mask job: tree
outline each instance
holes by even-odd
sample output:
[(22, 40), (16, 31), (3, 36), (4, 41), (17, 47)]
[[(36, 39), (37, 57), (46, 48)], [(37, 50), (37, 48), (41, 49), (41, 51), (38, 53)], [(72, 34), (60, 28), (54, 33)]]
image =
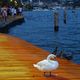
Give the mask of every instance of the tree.
[(0, 0), (0, 7), (2, 4), (3, 0)]

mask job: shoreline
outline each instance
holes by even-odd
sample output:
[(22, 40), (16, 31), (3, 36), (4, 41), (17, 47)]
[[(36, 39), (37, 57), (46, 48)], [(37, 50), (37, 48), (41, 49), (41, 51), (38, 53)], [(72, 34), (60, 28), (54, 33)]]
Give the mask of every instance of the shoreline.
[(22, 16), (16, 16), (14, 17), (10, 17), (6, 22), (2, 21), (0, 25), (0, 33), (8, 33), (10, 28), (15, 27), (17, 25), (19, 25), (23, 23), (24, 21), (24, 17)]

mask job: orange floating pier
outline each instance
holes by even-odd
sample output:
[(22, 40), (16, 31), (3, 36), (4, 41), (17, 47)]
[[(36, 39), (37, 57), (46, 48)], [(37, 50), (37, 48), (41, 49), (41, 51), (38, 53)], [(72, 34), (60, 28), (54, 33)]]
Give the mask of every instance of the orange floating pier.
[(44, 77), (43, 72), (40, 71), (33, 67), (33, 64), (36, 63), (41, 60), (45, 59), (49, 53), (49, 52), (35, 46), (30, 43), (15, 37), (12, 37), (8, 35), (2, 34), (0, 34), (0, 80), (80, 80), (80, 65), (78, 65), (68, 61), (68, 60), (57, 58), (58, 62), (59, 60), (60, 66), (57, 70), (53, 70), (52, 72), (52, 76), (51, 77), (45, 76)]

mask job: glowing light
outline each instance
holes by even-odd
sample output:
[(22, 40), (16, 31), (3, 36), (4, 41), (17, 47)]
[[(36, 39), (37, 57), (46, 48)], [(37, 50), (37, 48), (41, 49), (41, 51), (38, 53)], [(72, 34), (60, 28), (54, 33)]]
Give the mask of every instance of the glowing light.
[(17, 3), (17, 1), (13, 1), (15, 2), (16, 5)]
[(13, 0), (10, 0), (11, 3)]

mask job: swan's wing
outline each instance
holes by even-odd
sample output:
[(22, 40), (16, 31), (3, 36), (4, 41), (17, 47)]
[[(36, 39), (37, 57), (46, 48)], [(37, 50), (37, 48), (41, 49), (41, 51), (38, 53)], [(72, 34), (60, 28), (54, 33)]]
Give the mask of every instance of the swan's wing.
[(47, 62), (49, 63), (44, 65), (46, 66), (43, 66), (43, 70), (48, 71), (56, 70), (59, 66), (59, 63), (56, 61), (52, 61), (54, 62)]
[(37, 65), (41, 67), (44, 66), (48, 66), (49, 64), (47, 60), (43, 60), (37, 63)]
[(46, 60), (43, 60), (39, 62), (35, 65), (39, 66), (37, 67), (39, 70), (46, 71), (50, 71), (56, 69), (58, 67), (58, 63), (55, 61), (53, 61), (49, 62), (49, 61), (45, 59)]
[(54, 70), (58, 68), (59, 66), (59, 65), (58, 61), (51, 61), (53, 62), (49, 62), (51, 63)]
[(37, 65), (39, 70), (46, 71), (47, 71), (49, 66), (49, 62), (47, 60), (43, 60), (39, 62), (35, 65)]

